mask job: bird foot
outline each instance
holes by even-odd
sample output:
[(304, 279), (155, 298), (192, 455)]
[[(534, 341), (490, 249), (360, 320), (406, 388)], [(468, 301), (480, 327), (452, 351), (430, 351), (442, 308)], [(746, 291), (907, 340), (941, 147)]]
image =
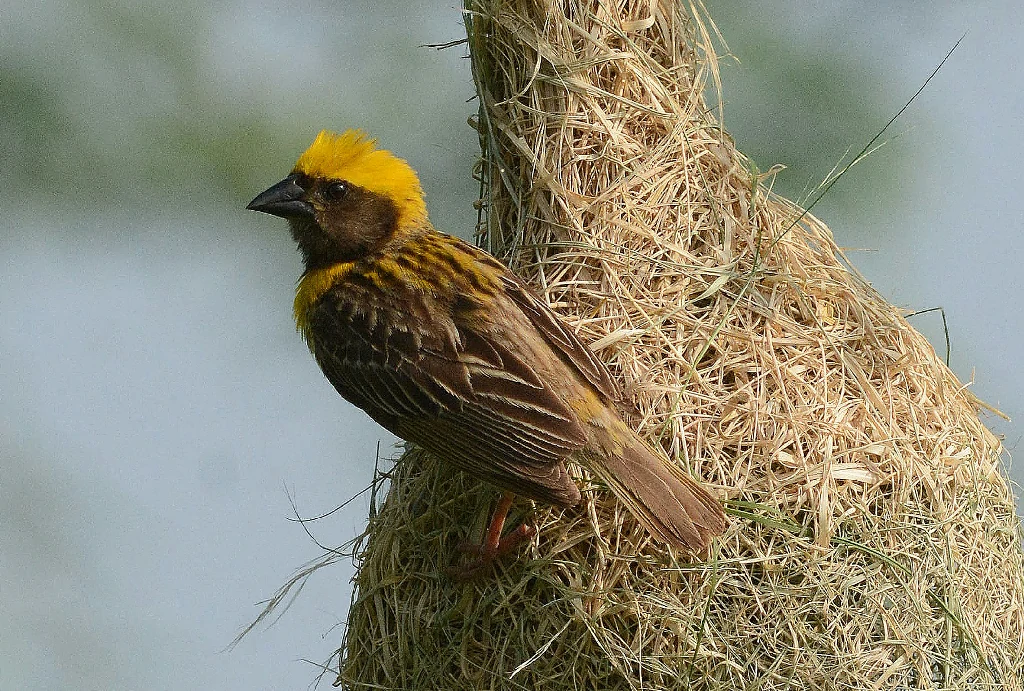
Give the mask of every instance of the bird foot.
[(476, 555), (476, 559), (464, 565), (449, 567), (446, 571), (447, 575), (454, 580), (462, 582), (476, 578), (501, 557), (535, 534), (537, 528), (523, 524), (505, 536), (500, 535), (514, 496), (510, 493), (506, 493), (499, 502), (492, 517), (483, 542), (479, 544), (468, 542), (458, 545), (459, 552)]

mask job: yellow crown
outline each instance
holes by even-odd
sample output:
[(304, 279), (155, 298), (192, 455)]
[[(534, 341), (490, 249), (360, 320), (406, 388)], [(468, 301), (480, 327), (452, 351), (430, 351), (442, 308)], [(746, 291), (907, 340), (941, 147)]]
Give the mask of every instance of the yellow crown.
[(350, 129), (340, 135), (326, 130), (321, 131), (313, 143), (299, 158), (292, 172), (302, 173), (311, 177), (346, 181), (375, 193), (385, 195), (394, 201), (398, 208), (400, 225), (423, 222), (426, 218), (426, 210), (422, 188), (417, 174), (406, 161), (395, 156), (389, 151), (376, 148), (376, 140), (370, 138), (361, 130)]

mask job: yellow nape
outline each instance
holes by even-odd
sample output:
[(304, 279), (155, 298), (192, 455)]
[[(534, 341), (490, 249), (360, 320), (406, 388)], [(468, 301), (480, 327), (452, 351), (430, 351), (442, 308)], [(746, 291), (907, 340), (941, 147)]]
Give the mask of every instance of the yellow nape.
[(301, 334), (312, 351), (313, 345), (310, 336), (309, 312), (316, 303), (336, 282), (344, 277), (354, 267), (354, 262), (343, 262), (307, 273), (302, 277), (297, 286), (293, 309), (293, 314), (297, 329)]
[(399, 213), (399, 226), (423, 223), (427, 216), (422, 188), (417, 174), (406, 161), (395, 156), (389, 151), (377, 148), (376, 141), (359, 130), (350, 129), (340, 135), (326, 130), (321, 131), (313, 143), (300, 157), (292, 171), (312, 177), (346, 181), (375, 193), (386, 195), (396, 203)]

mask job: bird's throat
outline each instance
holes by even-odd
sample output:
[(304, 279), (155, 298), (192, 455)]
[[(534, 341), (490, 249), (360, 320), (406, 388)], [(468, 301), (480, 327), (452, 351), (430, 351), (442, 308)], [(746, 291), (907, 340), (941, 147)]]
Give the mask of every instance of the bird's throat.
[(341, 280), (353, 269), (355, 262), (342, 262), (324, 267), (307, 271), (300, 280), (297, 286), (293, 309), (293, 314), (297, 329), (311, 348), (312, 346), (310, 335), (310, 314), (313, 307), (324, 294), (334, 285)]

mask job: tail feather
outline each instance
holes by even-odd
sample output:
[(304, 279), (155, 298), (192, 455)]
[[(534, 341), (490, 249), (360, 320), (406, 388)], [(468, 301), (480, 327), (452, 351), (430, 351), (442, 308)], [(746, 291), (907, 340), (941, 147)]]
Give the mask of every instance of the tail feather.
[(697, 553), (703, 552), (712, 538), (722, 533), (726, 526), (726, 518), (719, 502), (681, 469), (630, 432), (631, 439), (619, 454), (592, 454), (588, 466), (612, 491), (649, 533), (673, 546)]

